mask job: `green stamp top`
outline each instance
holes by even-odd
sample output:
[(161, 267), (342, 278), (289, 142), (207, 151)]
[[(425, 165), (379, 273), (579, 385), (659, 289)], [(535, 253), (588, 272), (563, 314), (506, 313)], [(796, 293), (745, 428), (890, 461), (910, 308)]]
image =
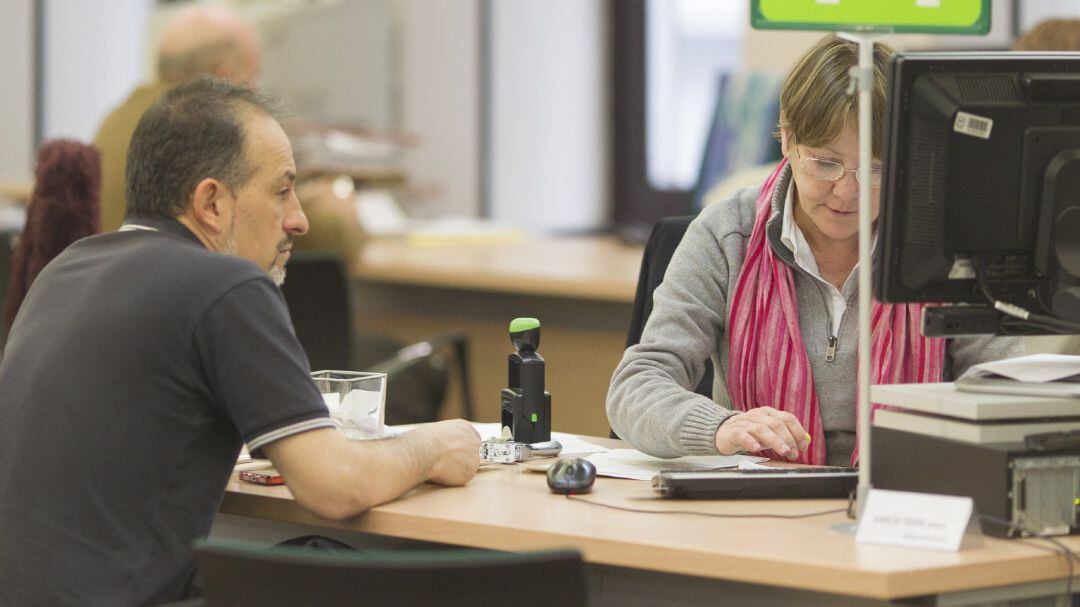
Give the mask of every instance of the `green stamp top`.
[(539, 328), (540, 324), (539, 320), (535, 318), (515, 318), (510, 324), (509, 331), (512, 333), (516, 333)]

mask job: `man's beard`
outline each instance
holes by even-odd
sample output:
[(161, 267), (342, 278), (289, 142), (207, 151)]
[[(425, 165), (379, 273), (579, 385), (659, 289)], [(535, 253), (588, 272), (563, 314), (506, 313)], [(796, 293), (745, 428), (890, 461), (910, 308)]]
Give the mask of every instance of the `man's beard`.
[(280, 267), (274, 264), (269, 271), (269, 275), (272, 281), (279, 287), (281, 287), (285, 281), (286, 271), (284, 267)]
[[(275, 257), (267, 271), (269, 276), (276, 286), (280, 287), (285, 283), (286, 272), (285, 268), (277, 266)], [(237, 249), (234, 229), (230, 228), (226, 236), (223, 248), (223, 252), (228, 255), (237, 256)], [(291, 243), (291, 237), (288, 237), (282, 241), (282, 246)]]

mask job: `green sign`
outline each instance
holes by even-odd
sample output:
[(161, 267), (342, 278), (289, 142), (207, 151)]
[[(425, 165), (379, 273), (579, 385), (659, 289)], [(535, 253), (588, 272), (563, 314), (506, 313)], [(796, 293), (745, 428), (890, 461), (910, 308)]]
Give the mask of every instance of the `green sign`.
[(820, 30), (831, 31), (960, 34), (986, 34), (990, 28), (990, 0), (751, 0), (751, 23), (754, 28), (765, 29)]

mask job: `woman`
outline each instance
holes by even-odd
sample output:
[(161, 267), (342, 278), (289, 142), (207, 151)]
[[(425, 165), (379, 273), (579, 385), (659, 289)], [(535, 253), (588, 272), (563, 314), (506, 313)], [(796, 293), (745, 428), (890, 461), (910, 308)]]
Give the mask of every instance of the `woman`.
[[(628, 349), (614, 374), (607, 400), (608, 416), (614, 431), (643, 451), (657, 456), (749, 452), (811, 464), (854, 465), (858, 462), (856, 426), (858, 209), (858, 134), (856, 97), (848, 94), (848, 69), (857, 65), (858, 44), (830, 35), (818, 42), (796, 64), (781, 90), (779, 133), (784, 159), (761, 187), (747, 188), (705, 209), (690, 226), (654, 295), (654, 307), (639, 344)], [(1021, 355), (1020, 340), (981, 338), (949, 340), (921, 336), (921, 305), (875, 305), (872, 314), (872, 383), (937, 382), (978, 362)], [(877, 217), (888, 48), (879, 44), (874, 53), (872, 214)], [(690, 392), (704, 374), (704, 361), (711, 356), (716, 370), (712, 400)]]

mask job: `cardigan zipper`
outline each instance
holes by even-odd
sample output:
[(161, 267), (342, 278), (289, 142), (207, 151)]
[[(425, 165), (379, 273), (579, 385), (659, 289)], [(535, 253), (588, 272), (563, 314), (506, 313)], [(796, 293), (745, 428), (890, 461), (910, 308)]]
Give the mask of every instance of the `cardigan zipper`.
[(828, 347), (826, 351), (826, 355), (825, 359), (827, 362), (831, 362), (835, 360), (835, 356), (838, 337), (836, 336), (829, 336)]
[[(828, 330), (831, 334), (832, 328), (832, 318), (830, 300), (829, 296), (824, 293), (820, 281), (801, 268), (800, 269), (807, 275), (814, 284), (822, 300), (828, 326)], [(836, 335), (829, 334), (825, 358), (826, 362), (833, 362), (836, 358), (839, 330)], [(840, 328), (842, 328), (843, 322), (846, 314), (842, 314), (840, 321)]]
[[(792, 260), (788, 261), (781, 256), (785, 263), (795, 271), (801, 273), (811, 280), (815, 286), (822, 300), (830, 333), (832, 330), (831, 307), (829, 303), (830, 297), (822, 291), (821, 280), (811, 274), (804, 268), (800, 266)], [(836, 357), (836, 353), (838, 342), (839, 330), (836, 335), (829, 335), (825, 358), (826, 362), (833, 362)], [(847, 313), (841, 315), (839, 328), (842, 328)], [(774, 252), (779, 252), (777, 248), (770, 239), (769, 245), (773, 247)], [(785, 249), (785, 253), (791, 252)]]

